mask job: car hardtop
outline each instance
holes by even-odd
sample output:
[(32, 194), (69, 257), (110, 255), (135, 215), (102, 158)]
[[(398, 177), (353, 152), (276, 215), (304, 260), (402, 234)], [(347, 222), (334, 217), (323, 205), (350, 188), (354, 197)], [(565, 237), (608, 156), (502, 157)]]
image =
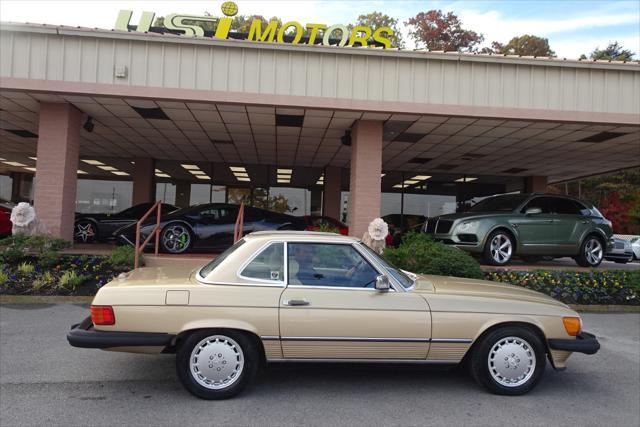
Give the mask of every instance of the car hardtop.
[(346, 236), (334, 233), (309, 231), (295, 231), (285, 230), (279, 231), (275, 230), (273, 231), (261, 231), (253, 232), (244, 236), (244, 240), (251, 241), (257, 240), (266, 241), (273, 240), (297, 242), (303, 242), (307, 241), (312, 242), (326, 242), (352, 244), (361, 241), (354, 237)]

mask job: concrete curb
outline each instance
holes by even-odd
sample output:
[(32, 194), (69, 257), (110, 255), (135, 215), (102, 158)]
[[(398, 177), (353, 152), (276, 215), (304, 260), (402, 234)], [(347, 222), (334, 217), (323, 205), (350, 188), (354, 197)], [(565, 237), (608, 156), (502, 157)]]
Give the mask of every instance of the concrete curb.
[[(91, 303), (94, 297), (92, 296), (41, 296), (19, 295), (0, 295), (0, 304), (44, 304), (67, 303)], [(631, 313), (640, 313), (640, 306), (636, 305), (578, 305), (570, 304), (569, 306), (573, 309), (580, 312), (599, 313), (610, 313), (614, 312)]]

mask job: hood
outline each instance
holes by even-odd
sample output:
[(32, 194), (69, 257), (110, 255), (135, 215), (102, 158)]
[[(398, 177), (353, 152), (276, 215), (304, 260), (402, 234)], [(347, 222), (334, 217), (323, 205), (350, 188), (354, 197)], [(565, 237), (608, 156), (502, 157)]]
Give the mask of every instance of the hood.
[(145, 286), (153, 285), (157, 286), (172, 285), (184, 285), (190, 283), (190, 278), (195, 269), (191, 266), (183, 267), (170, 266), (172, 267), (149, 267), (141, 268), (122, 274), (108, 283), (105, 287)]
[(568, 307), (561, 302), (541, 293), (517, 286), (482, 280), (452, 277), (429, 275), (419, 275), (416, 284), (415, 291), (423, 293), (437, 293), (455, 295), (462, 295), (501, 299), (507, 299), (547, 304), (564, 307)]

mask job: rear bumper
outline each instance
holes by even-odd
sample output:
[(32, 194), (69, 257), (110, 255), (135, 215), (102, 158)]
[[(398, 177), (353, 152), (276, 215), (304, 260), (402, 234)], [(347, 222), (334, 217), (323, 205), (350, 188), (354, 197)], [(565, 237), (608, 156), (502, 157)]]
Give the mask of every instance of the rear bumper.
[(158, 346), (165, 347), (170, 345), (174, 335), (163, 333), (101, 331), (95, 330), (89, 316), (79, 324), (72, 325), (71, 329), (67, 335), (67, 339), (70, 345), (81, 348), (96, 348), (101, 349), (117, 347), (139, 347)]
[(595, 335), (586, 332), (582, 332), (574, 339), (548, 339), (548, 344), (551, 349), (572, 352), (577, 352), (587, 354), (595, 354), (600, 349), (600, 345)]

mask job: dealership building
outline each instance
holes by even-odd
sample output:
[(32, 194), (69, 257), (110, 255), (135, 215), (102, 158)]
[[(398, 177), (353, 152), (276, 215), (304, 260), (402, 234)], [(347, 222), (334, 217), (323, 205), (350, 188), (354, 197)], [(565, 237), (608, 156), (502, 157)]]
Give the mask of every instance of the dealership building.
[(361, 236), (372, 218), (389, 213), (432, 216), (456, 210), (456, 203), (497, 193), (543, 191), (548, 183), (562, 182), (640, 165), (640, 63), (585, 61), (348, 46), (249, 40), (118, 29), (93, 29), (34, 24), (4, 23), (0, 25), (0, 199), (32, 201), (40, 218), (54, 235), (72, 239), (75, 211), (117, 211), (137, 203), (161, 199), (179, 206), (215, 201), (235, 203), (242, 199), (260, 207), (283, 202), (294, 215), (316, 213), (347, 220), (352, 235)]

